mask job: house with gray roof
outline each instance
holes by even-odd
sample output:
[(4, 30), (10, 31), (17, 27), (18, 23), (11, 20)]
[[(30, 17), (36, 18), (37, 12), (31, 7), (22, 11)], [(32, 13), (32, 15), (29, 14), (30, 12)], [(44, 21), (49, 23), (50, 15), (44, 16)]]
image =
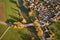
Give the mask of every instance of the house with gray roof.
[(31, 3), (35, 1), (36, 0), (26, 0), (29, 1)]

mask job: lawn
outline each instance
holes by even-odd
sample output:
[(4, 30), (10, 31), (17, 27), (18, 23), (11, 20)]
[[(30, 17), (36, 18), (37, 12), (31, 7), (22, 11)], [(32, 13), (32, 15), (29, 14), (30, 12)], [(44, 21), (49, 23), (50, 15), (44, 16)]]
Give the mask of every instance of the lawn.
[(4, 8), (5, 12), (5, 17), (6, 21), (10, 20), (14, 20), (17, 21), (19, 17), (17, 9), (17, 5), (13, 2), (10, 1), (12, 0), (5, 0), (3, 1), (5, 6)]

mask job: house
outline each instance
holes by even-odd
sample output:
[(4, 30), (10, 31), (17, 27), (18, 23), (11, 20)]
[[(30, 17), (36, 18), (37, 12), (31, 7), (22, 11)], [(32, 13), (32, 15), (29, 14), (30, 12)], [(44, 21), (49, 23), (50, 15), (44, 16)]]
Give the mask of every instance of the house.
[(29, 8), (32, 8), (34, 5), (35, 0), (27, 0), (29, 3)]
[(55, 16), (53, 12), (52, 14), (49, 15), (48, 18), (49, 19), (54, 17)]
[(35, 0), (26, 0), (31, 3), (35, 2)]
[(30, 3), (29, 8), (32, 8), (34, 5), (34, 3)]
[(43, 20), (44, 24), (47, 26), (51, 23), (47, 20)]
[(40, 4), (34, 6), (34, 10), (40, 11)]
[(58, 20), (56, 18), (52, 18), (49, 20), (56, 22)]

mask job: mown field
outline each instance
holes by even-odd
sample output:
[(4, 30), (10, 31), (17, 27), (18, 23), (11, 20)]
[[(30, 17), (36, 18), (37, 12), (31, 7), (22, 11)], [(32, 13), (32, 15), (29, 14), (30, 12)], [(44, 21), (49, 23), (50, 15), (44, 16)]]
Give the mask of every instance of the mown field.
[[(3, 40), (31, 40), (31, 37), (27, 31), (29, 31), (25, 28), (21, 30), (20, 29), (16, 29), (10, 28), (7, 33), (6, 33), (2, 39)], [(0, 32), (0, 38), (1, 36), (7, 28), (8, 26), (1, 24), (0, 25), (0, 29), (1, 27)]]
[(5, 5), (4, 9), (5, 11), (5, 17), (6, 21), (11, 21), (9, 20), (13, 21), (16, 21), (20, 19), (18, 19), (19, 17), (17, 7), (16, 3), (15, 3), (10, 0), (5, 0), (3, 1)]
[(0, 24), (0, 36), (1, 36), (3, 32), (7, 29), (7, 26), (2, 24)]

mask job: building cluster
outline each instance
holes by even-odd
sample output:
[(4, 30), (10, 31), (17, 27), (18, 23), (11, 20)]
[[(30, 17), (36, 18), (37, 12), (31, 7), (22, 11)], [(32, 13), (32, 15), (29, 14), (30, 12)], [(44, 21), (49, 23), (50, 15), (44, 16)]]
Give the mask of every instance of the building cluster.
[[(38, 22), (41, 28), (42, 27), (43, 29), (44, 26), (48, 26), (53, 22), (58, 20), (59, 18), (60, 20), (60, 10), (52, 10), (49, 5), (48, 8), (42, 1), (41, 3), (34, 1), (36, 0), (27, 0), (30, 4), (29, 3), (29, 8), (33, 8), (34, 11), (35, 9), (38, 13), (38, 16), (43, 18), (43, 20), (39, 20)], [(55, 4), (54, 4), (55, 6), (57, 1), (55, 0), (45, 0), (43, 1), (48, 3), (51, 2), (55, 2)], [(57, 5), (56, 8), (60, 7), (60, 5)], [(58, 1), (59, 1), (60, 0), (58, 0)], [(52, 3), (52, 5), (53, 5), (53, 4)], [(44, 29), (45, 29), (45, 28), (44, 27)], [(47, 30), (48, 30), (48, 29), (47, 28)]]
[[(60, 0), (43, 0), (43, 2), (39, 2), (35, 0), (27, 0), (28, 3), (28, 7), (31, 8), (34, 10), (37, 11), (37, 13), (38, 15), (37, 16), (42, 18), (42, 20), (39, 20), (36, 16), (33, 16), (32, 19), (35, 20), (37, 23), (38, 24), (38, 28), (41, 28), (43, 30), (44, 33), (43, 38), (45, 40), (46, 38), (49, 38), (51, 34), (48, 27), (52, 22), (56, 22), (58, 19), (60, 19), (60, 3), (58, 1), (60, 1)], [(25, 25), (23, 25), (24, 26), (27, 27), (27, 26), (32, 26), (33, 25), (34, 26), (33, 22), (32, 24), (25, 24)], [(54, 10), (51, 8), (50, 4), (53, 5), (55, 7), (55, 10)], [(19, 24), (19, 26), (22, 26), (22, 25), (20, 25), (19, 21), (17, 25), (15, 25), (16, 23), (13, 24), (16, 26)], [(22, 4), (22, 0), (19, 1), (19, 4)], [(46, 28), (45, 26), (47, 26)], [(21, 27), (18, 27), (21, 28)], [(53, 34), (54, 37), (54, 34)], [(46, 4), (46, 3), (48, 3)], [(48, 5), (47, 5), (48, 4)], [(22, 7), (22, 6), (21, 6)], [(56, 7), (55, 7), (56, 6)], [(25, 20), (24, 20), (25, 21)], [(37, 20), (37, 21), (36, 21)]]
[[(41, 26), (48, 25), (49, 25), (51, 21), (55, 21), (59, 18), (54, 17), (60, 15), (60, 10), (57, 11), (56, 9), (57, 13), (56, 14), (54, 9), (53, 11), (52, 9), (47, 7), (43, 2), (39, 3), (34, 0), (26, 0), (31, 4), (29, 6), (30, 8), (33, 7), (33, 9), (37, 11), (40, 18), (41, 16), (43, 19), (43, 20), (39, 22), (44, 24)], [(51, 2), (51, 0), (43, 0), (46, 2), (47, 1)], [(56, 1), (52, 0), (53, 1), (55, 2)], [(59, 4), (58, 8), (60, 6)], [(49, 23), (49, 21), (50, 21), (50, 22)]]

